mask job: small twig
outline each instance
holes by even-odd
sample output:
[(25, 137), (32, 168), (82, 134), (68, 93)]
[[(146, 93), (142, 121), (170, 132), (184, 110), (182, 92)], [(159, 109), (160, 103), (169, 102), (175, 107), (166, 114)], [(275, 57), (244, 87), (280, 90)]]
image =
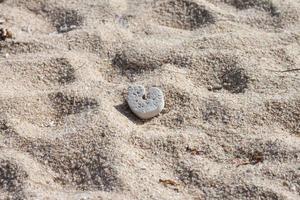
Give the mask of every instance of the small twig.
[(80, 69), (85, 66), (86, 63), (83, 64), (74, 70), (75, 72), (79, 70)]
[(280, 72), (284, 73), (287, 72), (300, 71), (300, 68), (296, 68), (294, 69), (285, 70), (281, 71), (271, 70), (268, 71), (276, 72)]
[(235, 166), (238, 167), (245, 165), (252, 164), (248, 161), (244, 161), (244, 162), (239, 163)]
[(281, 71), (282, 72), (287, 72), (300, 71), (300, 68), (295, 68), (297, 69), (293, 69)]
[(159, 179), (159, 183), (161, 183), (165, 186), (171, 185), (172, 186), (177, 186), (181, 185), (173, 180), (167, 179)]

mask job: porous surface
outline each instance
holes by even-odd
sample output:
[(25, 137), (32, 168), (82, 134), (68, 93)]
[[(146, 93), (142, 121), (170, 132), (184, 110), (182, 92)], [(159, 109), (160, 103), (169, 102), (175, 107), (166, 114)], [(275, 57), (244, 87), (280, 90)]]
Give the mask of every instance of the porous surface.
[(147, 96), (145, 90), (144, 86), (138, 85), (133, 85), (128, 88), (128, 94), (127, 101), (130, 108), (132, 112), (140, 118), (143, 119), (148, 119), (152, 118), (157, 115), (163, 110), (164, 106), (164, 97), (163, 93), (159, 88), (155, 87), (150, 87)]
[[(174, 200), (244, 200), (259, 199), (300, 200), (300, 14), (300, 0), (96, 0), (0, 0), (0, 27), (11, 32), (13, 37), (0, 42), (0, 199), (51, 199)], [(159, 115), (148, 120), (142, 120), (132, 113), (127, 102), (128, 89), (129, 85), (143, 85), (148, 93), (151, 86), (159, 87), (164, 93), (165, 107)]]

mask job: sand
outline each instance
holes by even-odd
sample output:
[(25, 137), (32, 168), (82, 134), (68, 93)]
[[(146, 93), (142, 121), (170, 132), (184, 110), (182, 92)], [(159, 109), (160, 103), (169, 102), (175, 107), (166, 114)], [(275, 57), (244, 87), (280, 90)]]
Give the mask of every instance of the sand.
[[(0, 47), (0, 199), (135, 199), (150, 200), (257, 199), (300, 199), (300, 0), (87, 0), (5, 0), (0, 2), (0, 28), (10, 30), (12, 38), (1, 38)], [(155, 86), (161, 88), (165, 95), (165, 107), (159, 116), (148, 120), (140, 120), (130, 110), (126, 101), (127, 89), (130, 84), (140, 84), (148, 88)]]

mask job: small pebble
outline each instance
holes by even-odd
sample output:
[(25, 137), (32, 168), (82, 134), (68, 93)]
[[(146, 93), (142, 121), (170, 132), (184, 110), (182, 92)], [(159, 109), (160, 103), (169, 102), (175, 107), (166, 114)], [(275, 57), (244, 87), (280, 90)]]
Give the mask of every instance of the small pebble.
[(135, 86), (130, 86), (128, 89), (128, 97), (127, 101), (130, 108), (135, 115), (142, 119), (148, 119), (152, 118), (157, 115), (163, 110), (164, 106), (164, 95), (162, 91), (159, 88), (155, 87), (150, 87), (148, 95), (146, 95), (144, 86), (138, 85), (133, 85)]

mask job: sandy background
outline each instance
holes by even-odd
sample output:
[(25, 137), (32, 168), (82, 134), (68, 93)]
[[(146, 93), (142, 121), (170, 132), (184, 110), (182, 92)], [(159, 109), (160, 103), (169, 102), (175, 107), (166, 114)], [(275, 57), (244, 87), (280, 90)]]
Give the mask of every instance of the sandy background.
[[(0, 2), (0, 27), (12, 32), (14, 38), (0, 41), (0, 199), (153, 199), (162, 200), (191, 199), (195, 200), (210, 199), (300, 199), (300, 0), (294, 0), (119, 0), (5, 0)], [(159, 87), (165, 92), (166, 106), (159, 116), (147, 121), (140, 120), (131, 113), (126, 102), (127, 87), (132, 83)]]

